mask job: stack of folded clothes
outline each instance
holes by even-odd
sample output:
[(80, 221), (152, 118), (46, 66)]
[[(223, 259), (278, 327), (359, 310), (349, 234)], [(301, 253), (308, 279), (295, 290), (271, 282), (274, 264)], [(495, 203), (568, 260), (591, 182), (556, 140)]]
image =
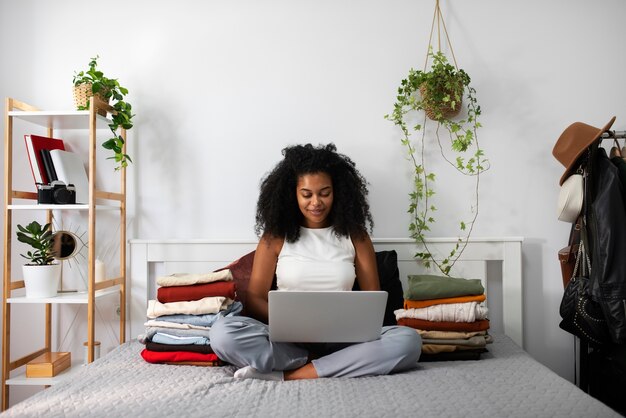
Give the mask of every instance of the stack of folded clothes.
[(183, 364), (205, 366), (219, 365), (220, 361), (210, 348), (209, 329), (218, 318), (225, 316), (233, 316), (239, 314), (243, 307), (241, 302), (235, 300), (235, 285), (230, 269), (217, 272), (201, 274), (176, 274), (157, 278), (157, 299), (148, 301), (146, 333), (139, 336), (139, 340), (147, 346), (141, 353), (145, 361), (152, 363)]
[(482, 352), (486, 352), (486, 344), (493, 341), (487, 332), (490, 326), (487, 317), (487, 309), (483, 304), (486, 299), (484, 288), (479, 279), (467, 279), (428, 275), (409, 275), (408, 286), (404, 293), (404, 308), (394, 311), (398, 324), (414, 328), (422, 337), (422, 354), (419, 361), (464, 360), (478, 360)]

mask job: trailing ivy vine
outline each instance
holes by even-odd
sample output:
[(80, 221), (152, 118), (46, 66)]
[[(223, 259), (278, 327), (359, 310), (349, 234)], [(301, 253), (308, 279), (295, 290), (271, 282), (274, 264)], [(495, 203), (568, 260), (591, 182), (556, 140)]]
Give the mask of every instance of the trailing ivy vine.
[[(476, 98), (476, 90), (470, 85), (471, 79), (465, 71), (450, 64), (442, 51), (435, 52), (429, 47), (428, 57), (432, 60), (431, 69), (422, 71), (411, 69), (407, 77), (401, 81), (392, 113), (384, 116), (402, 129), (401, 143), (405, 148), (413, 169), (413, 180), (408, 211), (411, 215), (409, 230), (411, 237), (425, 249), (415, 254), (429, 269), (433, 264), (443, 273), (447, 275), (466, 247), (478, 214), (478, 194), (480, 174), (488, 168), (488, 164), (478, 143), (479, 118), (481, 111)], [(427, 139), (427, 120), (432, 120), (436, 125), (434, 132), (434, 138), (445, 161), (461, 173), (475, 178), (474, 200), (471, 209), (473, 214), (469, 221), (459, 222), (460, 236), (450, 253), (440, 260), (431, 253), (425, 235), (436, 221), (434, 213), (438, 210), (433, 201), (436, 174), (427, 165), (425, 151)], [(424, 112), (423, 123), (409, 127), (409, 120), (415, 117), (416, 112)], [(450, 148), (455, 155), (454, 159), (447, 156), (441, 138), (445, 135), (450, 142)], [(467, 104), (463, 117), (455, 118), (454, 114), (460, 110), (463, 100)], [(422, 133), (417, 146), (413, 145), (412, 132)]]

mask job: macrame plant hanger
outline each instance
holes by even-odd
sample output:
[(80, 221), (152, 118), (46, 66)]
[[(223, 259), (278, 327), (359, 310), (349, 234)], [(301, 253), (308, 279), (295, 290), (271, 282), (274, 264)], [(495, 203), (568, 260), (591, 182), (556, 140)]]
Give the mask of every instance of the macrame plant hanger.
[(423, 71), (426, 71), (428, 67), (428, 63), (430, 55), (429, 53), (432, 47), (433, 36), (435, 25), (437, 29), (437, 52), (441, 52), (441, 41), (442, 40), (441, 31), (442, 27), (444, 32), (445, 40), (450, 50), (450, 53), (455, 67), (458, 71), (458, 67), (456, 59), (450, 39), (447, 30), (440, 7), (440, 3), (439, 0), (436, 0), (435, 8), (431, 25), (428, 44), (426, 57)]
[[(455, 70), (460, 71), (457, 62), (440, 6), (440, 1), (436, 0), (428, 41), (426, 57), (424, 64), (423, 73), (428, 71), (429, 60), (433, 54), (440, 53), (445, 54), (449, 51), (451, 62), (454, 66)], [(478, 214), (478, 196), (479, 174), (482, 169), (475, 173), (476, 183), (474, 187), (476, 193), (472, 211), (473, 213), (468, 223), (462, 222), (463, 235), (458, 238), (455, 247), (443, 261), (439, 261), (431, 256), (431, 262), (441, 271), (447, 275), (466, 248)], [(429, 178), (426, 174), (426, 165), (423, 156), (425, 144), (425, 128), (422, 132), (421, 150), (422, 154), (421, 167), (424, 171), (424, 177), (423, 182), (426, 189), (428, 189)], [(461, 172), (454, 163), (446, 156), (438, 135), (440, 124), (438, 122), (436, 130), (437, 141), (443, 157), (446, 162)], [(459, 101), (458, 106), (454, 106), (444, 112), (444, 117), (449, 118), (456, 116), (463, 108)], [(434, 120), (433, 113), (430, 109), (424, 109), (425, 112), (423, 126), (426, 125), (427, 118)], [(425, 195), (425, 203), (424, 218), (427, 218), (426, 214), (430, 205), (428, 202), (428, 191)], [(428, 244), (423, 238), (421, 242), (427, 252), (421, 254), (432, 254)], [(436, 28), (436, 52), (433, 46), (435, 33)], [(446, 51), (442, 51), (442, 42), (444, 43), (443, 47), (447, 47)], [(475, 137), (476, 146), (478, 149), (477, 137)], [(423, 96), (424, 92), (420, 88), (420, 92)], [(476, 159), (480, 162), (480, 156)]]

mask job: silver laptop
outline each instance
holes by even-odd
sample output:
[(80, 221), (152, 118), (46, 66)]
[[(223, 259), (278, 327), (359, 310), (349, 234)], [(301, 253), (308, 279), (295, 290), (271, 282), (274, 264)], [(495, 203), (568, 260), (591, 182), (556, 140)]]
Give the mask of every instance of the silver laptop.
[(269, 302), (269, 326), (270, 340), (276, 342), (297, 342), (320, 343), (349, 342), (362, 342), (374, 340), (380, 337), (388, 293), (384, 291), (270, 291), (268, 296)]

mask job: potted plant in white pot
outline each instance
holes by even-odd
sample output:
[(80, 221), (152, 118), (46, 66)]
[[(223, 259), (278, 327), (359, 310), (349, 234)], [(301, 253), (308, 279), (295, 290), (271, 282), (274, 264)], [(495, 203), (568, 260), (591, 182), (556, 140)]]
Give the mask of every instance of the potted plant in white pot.
[(54, 253), (54, 242), (50, 224), (40, 225), (37, 221), (33, 221), (25, 227), (21, 225), (17, 225), (18, 230), (17, 235), (18, 241), (25, 243), (31, 246), (33, 250), (20, 255), (30, 261), (23, 266), (23, 271), (26, 293), (26, 297), (31, 298), (43, 298), (56, 296), (61, 276), (61, 263), (55, 263)]

